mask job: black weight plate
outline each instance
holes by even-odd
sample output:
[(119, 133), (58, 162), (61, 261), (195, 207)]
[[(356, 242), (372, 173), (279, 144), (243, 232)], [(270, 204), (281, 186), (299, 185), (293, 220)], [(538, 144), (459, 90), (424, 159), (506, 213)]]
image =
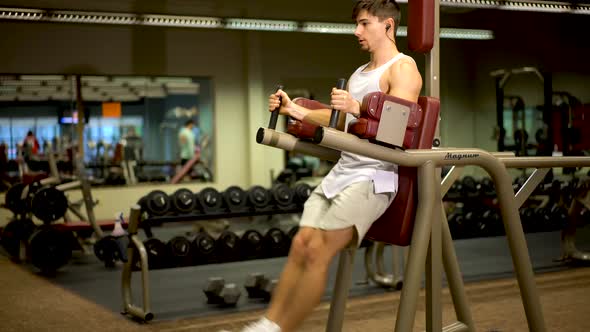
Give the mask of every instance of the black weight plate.
[(27, 241), (34, 232), (36, 227), (34, 223), (29, 219), (15, 219), (7, 223), (3, 229), (0, 239), (2, 245), (9, 254), (14, 257), (19, 257), (20, 245), (21, 241)]
[(174, 192), (172, 199), (172, 204), (177, 211), (183, 213), (189, 213), (195, 209), (196, 205), (196, 201), (193, 193), (190, 189), (182, 188)]
[(201, 207), (205, 213), (212, 213), (220, 211), (223, 203), (222, 199), (222, 195), (215, 189), (210, 187), (202, 189), (199, 193), (198, 198)]
[(224, 191), (223, 196), (225, 202), (230, 211), (236, 210), (242, 208), (246, 205), (246, 192), (241, 188), (237, 186), (230, 186)]
[(476, 193), (477, 191), (477, 181), (471, 176), (464, 176), (461, 182), (463, 191), (466, 193)]
[(168, 249), (165, 243), (160, 240), (155, 238), (152, 238), (145, 241), (144, 242), (148, 258), (148, 265), (150, 269), (158, 269), (167, 267), (169, 265), (168, 258)]
[(65, 233), (57, 231), (51, 228), (51, 226), (45, 225), (38, 228), (31, 236), (29, 240), (31, 261), (34, 266), (44, 272), (54, 272), (61, 267), (68, 263), (72, 255), (72, 251), (70, 246), (71, 242), (71, 238)]
[(311, 186), (306, 183), (298, 183), (294, 188), (295, 200), (298, 204), (303, 205), (310, 195), (313, 190)]
[(175, 257), (188, 257), (191, 253), (191, 243), (186, 237), (182, 236), (176, 236), (169, 240), (168, 244), (170, 251), (171, 255)]
[(269, 203), (270, 203), (271, 197), (267, 189), (261, 186), (254, 186), (249, 189), (247, 194), (248, 198), (248, 203), (256, 209), (260, 209), (268, 207)]
[(242, 236), (240, 240), (240, 251), (244, 259), (256, 259), (262, 257), (264, 248), (263, 237), (258, 231), (254, 230), (247, 230)]
[(205, 263), (210, 262), (215, 251), (215, 240), (207, 233), (203, 231), (197, 233), (192, 243), (192, 247), (194, 259), (195, 262), (200, 263)]
[(150, 215), (159, 216), (164, 215), (169, 212), (171, 206), (170, 197), (164, 192), (160, 190), (155, 190), (151, 192), (146, 196), (145, 205), (146, 210)]
[(192, 252), (192, 245), (190, 241), (186, 237), (182, 236), (176, 236), (171, 239), (167, 243), (170, 255), (171, 263), (174, 266), (180, 267), (181, 266), (187, 266), (192, 265), (192, 259), (193, 261)]
[(287, 254), (289, 249), (289, 240), (287, 236), (281, 229), (275, 228), (271, 228), (264, 234), (264, 243), (266, 256), (271, 257), (278, 257), (283, 256)]
[(274, 200), (279, 207), (283, 207), (291, 205), (293, 202), (294, 195), (294, 191), (290, 187), (285, 184), (276, 184), (271, 190), (272, 195)]
[(97, 258), (101, 261), (105, 263), (105, 266), (114, 266), (115, 262), (121, 259), (121, 253), (117, 239), (113, 236), (109, 235), (102, 238), (93, 245), (94, 252)]
[(216, 251), (220, 260), (225, 262), (237, 260), (239, 258), (240, 250), (239, 244), (240, 238), (234, 233), (230, 231), (224, 231), (215, 242)]
[(67, 211), (68, 203), (66, 196), (62, 191), (52, 187), (44, 188), (35, 193), (31, 202), (31, 209), (34, 215), (46, 223), (50, 223), (63, 217)]
[(16, 183), (9, 188), (6, 194), (5, 199), (5, 206), (11, 211), (16, 214), (20, 214), (26, 212), (27, 208), (26, 204), (26, 200), (21, 197), (22, 193), (26, 186), (22, 183)]

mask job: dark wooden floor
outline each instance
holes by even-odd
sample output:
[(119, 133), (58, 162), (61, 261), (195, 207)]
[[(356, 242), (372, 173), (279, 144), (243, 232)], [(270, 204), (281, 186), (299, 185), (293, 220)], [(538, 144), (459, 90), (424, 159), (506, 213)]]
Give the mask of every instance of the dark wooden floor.
[[(73, 293), (1, 257), (0, 264), (0, 331), (168, 331), (217, 331), (222, 328), (236, 330), (245, 323), (258, 317), (262, 311), (251, 311), (234, 314), (187, 319), (170, 320), (147, 324), (135, 323), (110, 310)], [(573, 268), (562, 271), (539, 274), (536, 279), (540, 293), (548, 331), (577, 332), (590, 331), (590, 268)], [(466, 289), (478, 331), (528, 331), (518, 288), (514, 278), (468, 283)], [(396, 309), (399, 303), (399, 292), (392, 292), (349, 299), (344, 331), (349, 332), (385, 331), (393, 329)], [(324, 331), (329, 304), (323, 303), (302, 326), (300, 331)], [(450, 297), (445, 289), (443, 298), (444, 306), (443, 317), (447, 324), (455, 319)], [(418, 309), (414, 331), (424, 330), (424, 313), (422, 303)]]

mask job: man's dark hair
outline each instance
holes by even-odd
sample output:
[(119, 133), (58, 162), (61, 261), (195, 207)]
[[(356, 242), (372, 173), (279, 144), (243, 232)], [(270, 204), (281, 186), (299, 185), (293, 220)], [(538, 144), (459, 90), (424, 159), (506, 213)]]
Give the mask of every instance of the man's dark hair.
[(395, 0), (357, 0), (353, 8), (352, 19), (356, 20), (359, 14), (362, 10), (366, 10), (370, 15), (378, 17), (380, 22), (388, 18), (393, 18), (394, 22), (394, 36), (396, 36), (398, 28), (401, 22), (401, 11), (399, 6)]
[(186, 121), (184, 125), (186, 127), (190, 125), (194, 125), (195, 124), (194, 120), (190, 119)]

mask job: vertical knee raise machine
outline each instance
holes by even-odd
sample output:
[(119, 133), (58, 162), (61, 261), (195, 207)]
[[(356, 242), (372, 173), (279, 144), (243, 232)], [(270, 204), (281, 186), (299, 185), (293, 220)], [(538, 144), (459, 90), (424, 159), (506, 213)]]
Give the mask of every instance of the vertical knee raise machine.
[[(411, 0), (409, 4), (408, 36), (410, 50), (426, 53), (426, 94), (430, 97), (420, 97), (417, 104), (379, 93), (372, 93), (364, 97), (361, 118), (352, 122), (345, 133), (330, 127), (318, 127), (308, 123), (290, 122), (288, 132), (298, 137), (275, 131), (277, 112), (273, 112), (269, 128), (260, 128), (256, 138), (259, 143), (283, 149), (312, 155), (329, 160), (337, 160), (342, 150), (399, 165), (399, 191), (389, 209), (373, 225), (366, 238), (391, 244), (410, 247), (395, 327), (395, 332), (413, 331), (422, 275), (426, 272), (426, 331), (475, 331), (456, 255), (441, 199), (460, 173), (451, 170), (441, 182), (438, 168), (449, 165), (459, 168), (469, 165), (480, 166), (489, 173), (494, 182), (529, 329), (536, 332), (546, 331), (542, 310), (518, 209), (542, 180), (550, 167), (590, 166), (590, 157), (516, 157), (510, 153), (492, 153), (478, 149), (458, 149), (438, 148), (440, 141), (438, 137), (439, 99), (438, 0)], [(329, 332), (341, 331), (346, 301), (350, 284), (354, 249), (347, 249), (341, 253), (327, 328)], [(443, 327), (441, 297), (443, 266), (446, 275), (458, 322)], [(512, 187), (512, 181), (507, 169), (513, 167), (537, 168), (515, 197)], [(399, 121), (407, 122), (405, 135), (394, 137), (390, 136), (393, 126), (399, 126)], [(325, 107), (299, 99), (300, 104), (313, 108)], [(406, 150), (392, 149), (392, 145), (403, 146)]]

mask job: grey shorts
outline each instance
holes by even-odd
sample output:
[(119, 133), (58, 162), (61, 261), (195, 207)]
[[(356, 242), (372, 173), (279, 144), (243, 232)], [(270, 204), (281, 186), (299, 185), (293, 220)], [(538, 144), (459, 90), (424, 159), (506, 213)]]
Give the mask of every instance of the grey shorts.
[(375, 194), (374, 191), (373, 181), (362, 181), (350, 185), (344, 189), (341, 193), (330, 199), (325, 196), (319, 184), (304, 205), (304, 210), (300, 222), (300, 227), (308, 227), (326, 230), (333, 230), (344, 229), (353, 226), (356, 231), (354, 237), (354, 242), (359, 246), (362, 240), (372, 224), (376, 220), (387, 210), (396, 193), (385, 193)]

